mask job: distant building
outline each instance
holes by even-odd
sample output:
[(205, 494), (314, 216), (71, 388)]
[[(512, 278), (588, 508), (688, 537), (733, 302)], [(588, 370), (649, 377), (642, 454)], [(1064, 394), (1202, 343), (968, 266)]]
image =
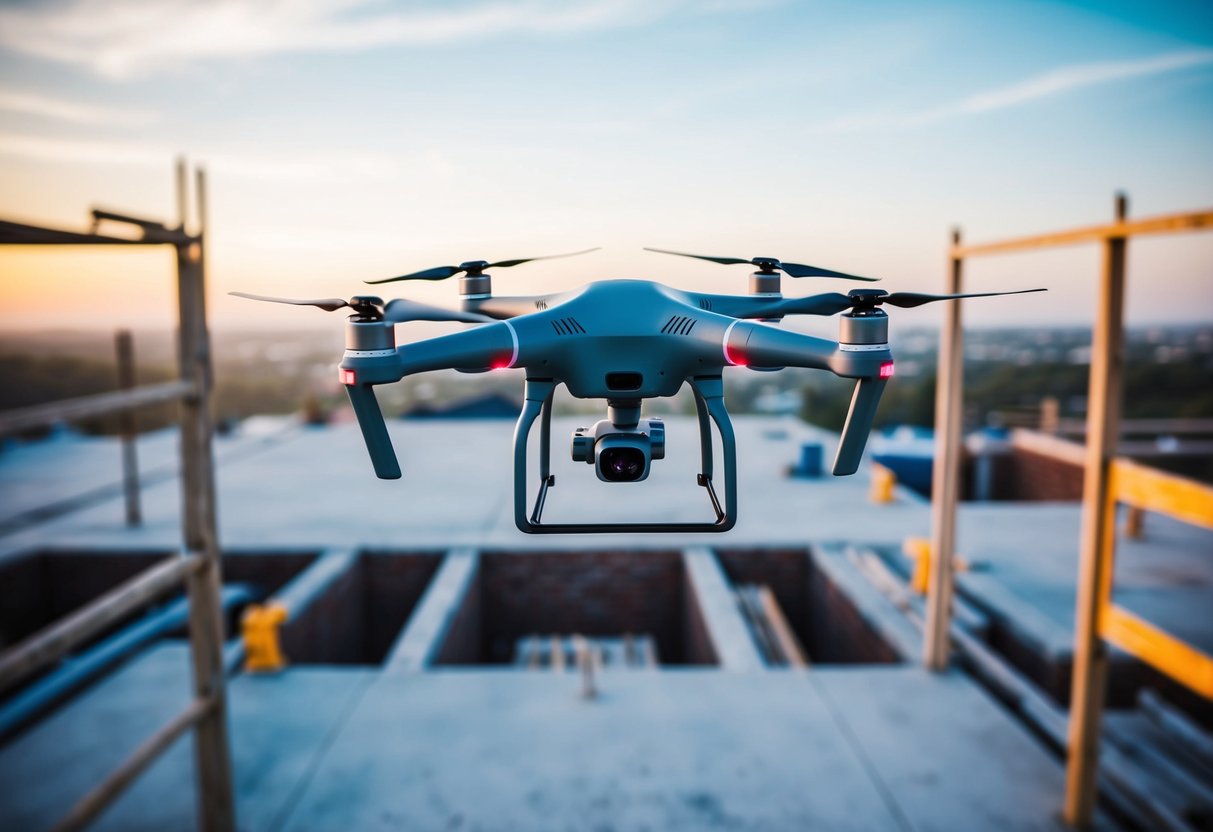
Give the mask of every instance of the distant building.
[(420, 404), (402, 413), (401, 418), (412, 419), (488, 418), (516, 419), (521, 408), (521, 403), (509, 396), (501, 393), (487, 393), (440, 405)]

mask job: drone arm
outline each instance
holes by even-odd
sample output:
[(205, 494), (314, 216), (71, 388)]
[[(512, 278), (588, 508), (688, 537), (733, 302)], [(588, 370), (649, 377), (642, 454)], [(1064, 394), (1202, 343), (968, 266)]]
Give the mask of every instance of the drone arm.
[(475, 371), (512, 367), (518, 356), (518, 339), (513, 325), (503, 321), (475, 327), (446, 335), (399, 346), (396, 350), (402, 376), (443, 369)]
[(893, 368), (892, 356), (886, 345), (845, 345), (803, 334), (758, 324), (740, 322), (732, 326), (725, 340), (725, 358), (732, 364), (752, 364), (756, 366), (789, 366), (826, 369), (840, 376), (858, 379), (840, 439), (832, 471), (837, 476), (853, 474), (858, 468), (880, 399)]
[[(341, 364), (340, 377), (351, 402), (376, 474), (380, 479), (398, 479), (401, 472), (373, 386), (397, 381), (406, 375), (445, 368), (480, 370), (510, 366), (517, 357), (517, 341), (510, 324), (496, 323), (428, 340), (405, 345), (394, 349), (348, 349)], [(375, 339), (372, 333), (358, 338), (372, 343)], [(390, 338), (378, 342), (390, 345)]]
[(550, 295), (465, 297), (461, 305), (465, 312), (477, 313), (501, 320), (508, 319), (535, 312), (556, 304), (561, 296), (557, 294)]
[(725, 358), (729, 365), (768, 367), (775, 366), (791, 366), (835, 371), (835, 357), (838, 351), (838, 344), (829, 340), (748, 321), (737, 321), (730, 325), (724, 340)]

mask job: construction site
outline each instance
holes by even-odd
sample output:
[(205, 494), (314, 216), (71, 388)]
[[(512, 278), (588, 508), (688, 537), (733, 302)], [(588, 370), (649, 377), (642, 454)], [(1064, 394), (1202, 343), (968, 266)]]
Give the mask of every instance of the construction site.
[[(940, 340), (932, 496), (922, 497), (869, 457), (853, 477), (822, 475), (839, 436), (789, 417), (737, 417), (739, 522), (728, 534), (524, 535), (514, 528), (509, 419), (393, 420), (389, 429), (406, 473), (399, 483), (372, 478), (355, 424), (309, 427), (287, 417), (216, 434), (212, 425), (206, 296), (205, 177), (198, 173), (191, 221), (185, 167), (179, 168), (181, 219), (175, 226), (101, 211), (84, 232), (0, 222), (0, 245), (168, 247), (176, 253), (180, 379), (0, 414), (3, 433), (179, 400), (180, 427), (146, 434), (14, 443), (0, 457), (0, 829), (372, 830), (1213, 829), (1213, 487), (1122, 457), (1118, 394), (1126, 247), (1134, 237), (1213, 229), (1213, 210), (1132, 220), (1122, 196), (1110, 223), (973, 246), (951, 239), (946, 290), (960, 292), (968, 258), (1059, 245), (1103, 246), (1087, 422), (1076, 439), (1048, 423), (1014, 430), (992, 461), (962, 444), (963, 361), (961, 303), (950, 305)], [(708, 509), (695, 488), (695, 417), (667, 418), (668, 458), (637, 495), (602, 502), (579, 464), (557, 453), (548, 510), (569, 515), (593, 505), (597, 520), (698, 521)], [(960, 482), (986, 477), (1012, 493), (999, 500), (960, 500)], [(574, 432), (578, 418), (556, 415), (556, 436)]]

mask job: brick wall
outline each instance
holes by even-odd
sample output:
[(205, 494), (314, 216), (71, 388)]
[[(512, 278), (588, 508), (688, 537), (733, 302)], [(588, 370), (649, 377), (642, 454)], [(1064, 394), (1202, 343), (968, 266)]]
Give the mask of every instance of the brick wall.
[(793, 629), (800, 644), (807, 650), (810, 642), (809, 587), (810, 558), (807, 549), (717, 549), (716, 554), (719, 562), (733, 584), (766, 584), (771, 588), (787, 621)]
[(373, 552), (360, 555), (354, 567), (338, 577), (303, 613), (287, 620), (280, 632), (282, 647), (289, 662), (297, 664), (380, 664), (399, 635), (441, 561), (441, 555), (434, 553), (399, 554)]
[(656, 640), (661, 664), (693, 663), (698, 657), (686, 644), (684, 572), (678, 551), (630, 551), (512, 552), (483, 553), (480, 561), (479, 598), (482, 627), (481, 660), (490, 663), (510, 662), (517, 639), (530, 634), (620, 635), (624, 633), (649, 634)]

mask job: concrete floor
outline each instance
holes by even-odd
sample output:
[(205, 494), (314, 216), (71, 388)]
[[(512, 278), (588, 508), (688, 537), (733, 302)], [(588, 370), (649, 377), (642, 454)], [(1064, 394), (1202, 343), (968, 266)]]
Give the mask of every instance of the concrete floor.
[[(808, 673), (674, 670), (607, 674), (600, 701), (581, 702), (573, 676), (473, 670), (380, 674), (369, 668), (299, 667), (273, 678), (236, 677), (232, 683), (232, 730), (242, 829), (846, 829), (1053, 829), (1062, 790), (1061, 766), (973, 682), (962, 675), (935, 677), (905, 666), (819, 667)], [(908, 492), (883, 507), (867, 502), (868, 477), (786, 479), (804, 441), (822, 441), (829, 460), (834, 437), (789, 419), (739, 418), (741, 521), (730, 535), (528, 537), (512, 527), (510, 421), (392, 423), (405, 479), (376, 481), (354, 425), (317, 429), (288, 427), (218, 439), (221, 538), (228, 549), (318, 550), (348, 547), (525, 549), (812, 545), (844, 541), (898, 548), (905, 537), (929, 535), (929, 506)], [(185, 661), (179, 645), (155, 648), (0, 750), (0, 829), (43, 827), (187, 700)], [(17, 448), (0, 456), (0, 537), (0, 559), (41, 547), (134, 550), (173, 548), (179, 544), (179, 496), (175, 478), (154, 476), (143, 491), (145, 525), (127, 530), (117, 492), (118, 453), (112, 441), (79, 439)], [(1069, 648), (1079, 511), (1075, 505), (1005, 504), (961, 507), (960, 550), (988, 568), (960, 577), (963, 588), (1060, 650)], [(607, 485), (564, 455), (564, 440), (583, 419), (556, 419), (554, 461), (558, 484), (549, 497), (547, 519), (706, 518), (706, 495), (693, 484), (698, 458), (693, 419), (667, 419), (669, 454), (643, 486)], [(1118, 600), (1201, 645), (1213, 641), (1213, 548), (1206, 537), (1149, 518), (1147, 542), (1123, 546), (1117, 576)], [(105, 815), (99, 829), (177, 829), (194, 815), (189, 743), (183, 741)], [(141, 461), (152, 471), (172, 471), (175, 437), (162, 433), (140, 441)], [(83, 506), (46, 522), (20, 526), (22, 513), (47, 496)]]
[[(960, 674), (935, 677), (913, 666), (821, 667), (808, 672), (776, 671), (738, 673), (704, 670), (603, 673), (599, 699), (580, 699), (576, 674), (501, 670), (448, 670), (388, 676), (368, 669), (300, 667), (272, 677), (237, 676), (231, 683), (231, 719), (239, 820), (242, 829), (329, 830), (428, 829), (505, 830), (591, 829), (612, 830), (1053, 830), (1063, 779), (1061, 768), (975, 684)], [(187, 698), (186, 652), (172, 643), (152, 650), (0, 751), (0, 829), (42, 829)], [(181, 742), (101, 817), (97, 830), (189, 829), (195, 808), (189, 742)]]
[[(869, 502), (867, 470), (847, 478), (791, 479), (783, 475), (805, 441), (822, 442), (828, 464), (837, 437), (790, 418), (742, 417), (735, 420), (739, 444), (740, 522), (728, 535), (527, 536), (514, 528), (510, 452), (513, 424), (510, 420), (396, 421), (389, 426), (405, 476), (397, 481), (375, 480), (355, 425), (303, 429), (284, 421), (260, 420), (250, 430), (217, 440), (220, 533), (227, 548), (317, 550), (361, 545), (410, 548), (468, 546), (539, 549), (578, 546), (797, 545), (844, 541), (898, 550), (907, 536), (930, 537), (930, 507), (914, 493), (899, 488), (894, 503), (877, 506)], [(983, 568), (958, 577), (960, 587), (981, 606), (1023, 630), (1024, 639), (1055, 658), (1069, 654), (1073, 640), (1080, 505), (1068, 503), (966, 503), (959, 510), (958, 550)], [(170, 549), (180, 544), (178, 481), (162, 477), (143, 490), (145, 525), (133, 530), (123, 527), (121, 496), (115, 491), (55, 520), (4, 533), (3, 526), (34, 500), (96, 493), (118, 481), (119, 455), (114, 441), (82, 439), (22, 447), (0, 454), (0, 558), (41, 546)], [(668, 459), (655, 463), (650, 480), (640, 484), (599, 483), (589, 466), (569, 460), (564, 442), (584, 417), (554, 419), (553, 466), (558, 485), (550, 491), (544, 518), (554, 522), (569, 519), (703, 520), (711, 517), (705, 492), (693, 483), (698, 463), (697, 426), (691, 417), (667, 418)], [(1117, 602), (1207, 651), (1213, 646), (1213, 533), (1148, 515), (1145, 541), (1120, 541), (1115, 588)], [(139, 451), (142, 464), (155, 471), (172, 470), (176, 445), (171, 431), (143, 438)]]

